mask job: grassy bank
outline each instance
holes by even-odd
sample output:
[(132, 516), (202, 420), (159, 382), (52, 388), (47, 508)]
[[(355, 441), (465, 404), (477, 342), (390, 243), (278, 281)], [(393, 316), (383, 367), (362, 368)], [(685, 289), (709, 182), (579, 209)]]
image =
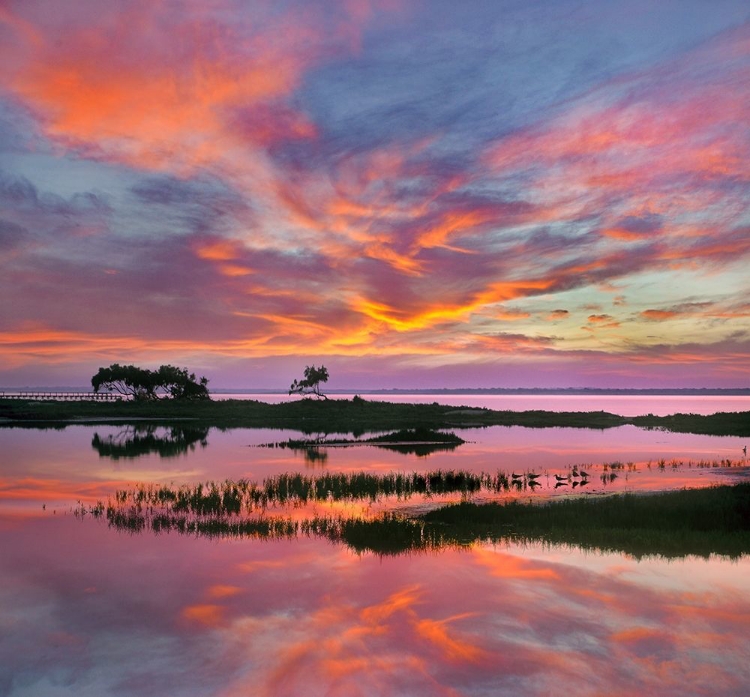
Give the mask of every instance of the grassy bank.
[(684, 433), (745, 436), (750, 436), (750, 412), (730, 412), (709, 415), (679, 414), (660, 417), (651, 415), (629, 418), (630, 423), (639, 427)]
[(0, 423), (7, 425), (61, 424), (84, 421), (103, 424), (147, 419), (168, 424), (182, 421), (205, 427), (235, 428), (239, 427), (293, 429), (310, 434), (351, 433), (356, 436), (369, 432), (420, 428), (435, 429), (490, 426), (565, 427), (604, 429), (630, 424), (641, 427), (702, 434), (750, 436), (750, 412), (717, 414), (711, 416), (679, 415), (664, 417), (648, 416), (629, 418), (603, 412), (497, 411), (483, 408), (461, 407), (434, 404), (409, 404), (372, 401), (356, 398), (352, 400), (301, 400), (277, 404), (270, 404), (253, 400), (238, 400), (191, 402), (168, 401), (99, 403), (91, 402), (37, 402), (18, 400), (0, 400)]
[(636, 557), (655, 555), (671, 557), (718, 554), (735, 557), (750, 552), (750, 483), (650, 494), (623, 494), (602, 498), (561, 500), (542, 505), (516, 503), (479, 505), (464, 503), (444, 507), (426, 514), (422, 519), (426, 524), (426, 535), (432, 545), (469, 540), (511, 540), (571, 545), (582, 548), (626, 553)]

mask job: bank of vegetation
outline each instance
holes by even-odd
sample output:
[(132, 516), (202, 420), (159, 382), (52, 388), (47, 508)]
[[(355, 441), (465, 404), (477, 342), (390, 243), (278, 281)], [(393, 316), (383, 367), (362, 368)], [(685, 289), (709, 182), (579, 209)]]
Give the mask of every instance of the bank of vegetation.
[[(500, 471), (495, 475), (450, 471), (421, 473), (328, 473), (317, 476), (283, 473), (258, 484), (244, 480), (176, 487), (143, 485), (116, 492), (110, 501), (76, 512), (106, 519), (113, 528), (130, 532), (175, 532), (197, 536), (272, 539), (319, 536), (348, 546), (359, 553), (394, 554), (429, 551), (478, 543), (545, 543), (612, 552), (622, 552), (637, 557), (656, 555), (671, 558), (717, 554), (735, 558), (750, 553), (750, 483), (668, 492), (570, 498), (537, 503), (509, 500), (478, 504), (468, 500), (479, 492), (499, 494), (521, 487), (520, 482)], [(375, 501), (389, 496), (404, 500), (417, 495), (427, 498), (459, 492), (463, 501), (441, 506), (419, 516), (387, 512), (372, 518), (318, 515), (289, 517), (283, 510), (323, 501)], [(525, 487), (531, 473), (524, 474)]]
[(750, 483), (644, 494), (625, 493), (601, 498), (576, 498), (559, 500), (543, 505), (522, 504), (516, 501), (479, 505), (468, 502), (447, 506), (428, 513), (422, 518), (434, 540), (506, 540), (568, 545), (582, 548), (625, 553), (639, 558), (648, 555), (679, 557), (687, 555), (707, 556), (714, 554), (736, 557), (750, 552)]
[(271, 404), (254, 400), (147, 400), (112, 402), (83, 402), (0, 400), (0, 423), (7, 425), (59, 424), (81, 422), (101, 424), (145, 420), (168, 424), (186, 422), (203, 427), (295, 429), (307, 434), (351, 434), (357, 437), (369, 432), (424, 428), (432, 430), (490, 426), (523, 426), (533, 428), (564, 427), (604, 429), (631, 424), (639, 427), (697, 434), (750, 436), (750, 412), (721, 413), (708, 416), (685, 414), (654, 416), (625, 417), (601, 411), (593, 412), (507, 411), (433, 404), (411, 404), (370, 401), (357, 397), (351, 399), (303, 399), (277, 404)]

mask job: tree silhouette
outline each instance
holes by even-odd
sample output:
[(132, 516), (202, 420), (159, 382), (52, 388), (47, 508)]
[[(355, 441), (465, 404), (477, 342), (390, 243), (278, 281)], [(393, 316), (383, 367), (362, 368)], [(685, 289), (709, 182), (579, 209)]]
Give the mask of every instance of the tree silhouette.
[(319, 398), (328, 399), (320, 390), (320, 383), (328, 381), (329, 376), (327, 368), (322, 365), (318, 368), (314, 365), (310, 366), (306, 366), (304, 372), (304, 378), (299, 381), (295, 379), (289, 389), (289, 394), (314, 395)]
[(194, 373), (188, 374), (187, 368), (179, 368), (169, 365), (163, 365), (157, 370), (150, 370), (131, 365), (113, 364), (107, 368), (99, 368), (97, 374), (93, 376), (91, 382), (95, 392), (102, 390), (118, 393), (125, 397), (130, 397), (136, 400), (154, 400), (160, 397), (169, 397), (175, 399), (209, 399), (208, 379), (204, 377), (197, 379)]

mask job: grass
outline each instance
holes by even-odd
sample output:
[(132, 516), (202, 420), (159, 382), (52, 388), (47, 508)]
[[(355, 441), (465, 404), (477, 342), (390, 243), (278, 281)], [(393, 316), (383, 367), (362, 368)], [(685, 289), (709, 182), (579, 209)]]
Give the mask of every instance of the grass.
[(467, 495), (480, 492), (509, 492), (512, 484), (504, 473), (499, 471), (495, 474), (448, 470), (437, 470), (424, 473), (395, 472), (384, 474), (375, 474), (363, 471), (350, 473), (323, 473), (319, 475), (305, 475), (298, 473), (282, 473), (257, 483), (246, 480), (200, 483), (193, 486), (139, 485), (128, 490), (118, 490), (113, 497), (117, 506), (132, 506), (138, 509), (156, 507), (178, 514), (228, 516), (256, 512), (272, 506), (299, 505), (316, 502), (333, 501), (374, 501), (388, 497), (407, 499), (417, 495), (430, 496), (458, 493)]
[(0, 400), (0, 425), (26, 425), (71, 423), (83, 420), (93, 423), (116, 423), (147, 419), (168, 424), (187, 420), (197, 426), (295, 429), (307, 433), (351, 433), (358, 436), (368, 432), (416, 428), (437, 429), (501, 425), (537, 428), (562, 427), (604, 429), (630, 424), (640, 427), (701, 434), (750, 436), (750, 412), (716, 414), (709, 416), (691, 415), (624, 417), (601, 411), (596, 412), (500, 411), (483, 408), (461, 407), (434, 404), (409, 404), (374, 401), (357, 398), (352, 400), (332, 399), (323, 401), (304, 399), (276, 404), (270, 404), (253, 400), (128, 402), (113, 403)]
[(622, 552), (638, 557), (656, 554), (667, 557), (719, 554), (734, 557), (750, 552), (750, 483), (642, 495), (624, 494), (594, 499), (571, 499), (536, 505), (511, 502), (504, 504), (491, 503), (479, 506), (471, 503), (462, 503), (444, 507), (426, 514), (422, 518), (435, 546), (442, 540), (475, 539), (535, 541), (572, 545), (580, 548)]
[(493, 475), (446, 471), (376, 475), (367, 472), (317, 475), (281, 474), (257, 484), (243, 480), (178, 487), (144, 485), (117, 492), (106, 508), (102, 502), (80, 514), (105, 515), (111, 526), (128, 532), (171, 531), (199, 536), (274, 539), (313, 535), (345, 544), (359, 553), (393, 554), (434, 550), (483, 542), (539, 542), (628, 554), (637, 558), (653, 555), (671, 558), (717, 554), (734, 558), (750, 553), (750, 483), (649, 494), (620, 494), (606, 497), (564, 499), (541, 504), (513, 502), (478, 504), (466, 502), (444, 506), (423, 515), (408, 517), (390, 513), (371, 519), (316, 516), (296, 521), (266, 513), (269, 505), (295, 506), (322, 501), (373, 500), (388, 496), (406, 499), (415, 495), (428, 496), (456, 492), (468, 495), (482, 491), (509, 491), (514, 485), (503, 472)]
[(630, 422), (641, 428), (656, 429), (674, 432), (719, 435), (750, 436), (750, 412), (731, 412), (727, 413), (718, 413), (710, 415), (680, 414), (660, 417), (649, 415), (630, 418)]

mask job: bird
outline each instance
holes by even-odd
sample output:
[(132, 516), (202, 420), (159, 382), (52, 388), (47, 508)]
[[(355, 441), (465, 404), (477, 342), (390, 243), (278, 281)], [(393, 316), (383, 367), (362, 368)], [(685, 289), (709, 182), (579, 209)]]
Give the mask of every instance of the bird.
[(747, 446), (744, 446), (742, 450), (743, 450), (743, 455), (747, 456)]
[(580, 470), (580, 476), (584, 478), (586, 478), (590, 475), (588, 473), (582, 470)]
[(515, 473), (512, 473), (512, 479), (521, 479), (523, 475)]
[(530, 473), (527, 475), (529, 480), (534, 480), (542, 476), (536, 473)]
[(557, 481), (558, 482), (567, 482), (569, 478), (570, 477), (564, 476), (560, 476), (562, 475), (555, 474), (555, 478)]

